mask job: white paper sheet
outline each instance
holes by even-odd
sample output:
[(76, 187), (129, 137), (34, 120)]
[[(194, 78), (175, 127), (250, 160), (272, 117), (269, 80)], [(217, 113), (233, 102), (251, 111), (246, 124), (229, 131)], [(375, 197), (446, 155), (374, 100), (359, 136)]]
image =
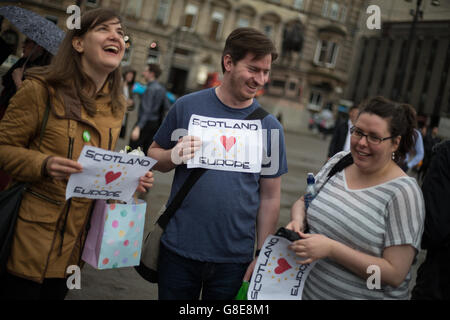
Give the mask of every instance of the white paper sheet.
[(187, 168), (193, 168), (200, 167), (208, 169), (227, 171), (254, 173), (261, 172), (262, 157), (263, 153), (262, 125), (260, 120), (242, 120), (206, 117), (193, 114), (190, 119), (188, 130), (188, 135), (199, 137), (202, 141), (202, 147), (187, 164)]
[(292, 243), (285, 238), (271, 235), (266, 240), (259, 255), (250, 283), (247, 295), (248, 300), (301, 300), (304, 286), (308, 276), (315, 263), (305, 265), (297, 264), (295, 253), (287, 248)]
[(157, 161), (151, 158), (109, 151), (90, 146), (84, 146), (78, 161), (83, 166), (83, 172), (78, 174), (71, 175), (66, 188), (66, 199), (74, 197), (96, 199), (130, 201), (139, 184), (139, 178), (153, 167)]

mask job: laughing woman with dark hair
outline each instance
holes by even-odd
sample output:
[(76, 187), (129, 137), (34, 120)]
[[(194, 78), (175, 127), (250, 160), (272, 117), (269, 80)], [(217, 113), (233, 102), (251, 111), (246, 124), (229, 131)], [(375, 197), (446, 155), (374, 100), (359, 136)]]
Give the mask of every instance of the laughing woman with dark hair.
[[(10, 174), (16, 182), (29, 182), (21, 203), (6, 274), (0, 281), (1, 298), (10, 299), (64, 299), (67, 292), (66, 271), (68, 266), (80, 265), (82, 250), (86, 236), (86, 229), (94, 200), (80, 198), (64, 199), (67, 182), (69, 175), (83, 171), (82, 167), (76, 160), (85, 144), (113, 151), (119, 134), (125, 107), (122, 91), (120, 65), (125, 50), (124, 35), (119, 17), (112, 11), (105, 9), (87, 11), (81, 18), (81, 29), (76, 29), (68, 32), (50, 66), (30, 71), (16, 95), (12, 98), (4, 118), (0, 123), (0, 167)], [(152, 172), (148, 172), (140, 181), (137, 191), (143, 192), (153, 184)], [(39, 134), (48, 102), (50, 106), (48, 121), (41, 142)]]
[[(404, 104), (398, 104), (381, 97), (376, 97), (368, 101), (363, 105), (351, 132), (350, 152), (341, 152), (331, 158), (318, 174), (316, 182), (319, 192), (305, 213), (303, 197), (294, 204), (291, 211), (291, 221), (287, 227), (300, 233), (302, 239), (293, 243), (291, 248), (300, 259), (299, 263), (305, 264), (317, 261), (310, 274), (305, 286), (303, 294), (304, 299), (408, 299), (411, 276), (411, 266), (420, 247), (424, 218), (424, 203), (421, 191), (415, 179), (407, 176), (397, 163), (413, 146), (413, 137), (415, 117), (412, 107)], [(345, 168), (327, 180), (328, 173), (340, 160), (345, 158)], [(374, 277), (379, 276), (378, 281), (367, 283), (374, 270), (378, 270)], [(305, 215), (311, 234), (303, 234)]]

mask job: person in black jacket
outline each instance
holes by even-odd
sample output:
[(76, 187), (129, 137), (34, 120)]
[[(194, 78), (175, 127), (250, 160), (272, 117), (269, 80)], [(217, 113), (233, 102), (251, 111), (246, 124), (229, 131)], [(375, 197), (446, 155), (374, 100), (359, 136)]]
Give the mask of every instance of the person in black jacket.
[(329, 159), (339, 152), (344, 151), (350, 151), (350, 129), (355, 121), (358, 115), (359, 111), (357, 106), (352, 106), (349, 111), (349, 117), (348, 121), (342, 123), (335, 128), (332, 139), (329, 146), (328, 159)]
[(435, 146), (432, 159), (422, 187), (426, 210), (425, 224), (421, 248), (427, 250), (426, 258), (418, 270), (416, 284), (412, 292), (412, 299), (417, 300), (450, 300), (450, 187), (450, 141), (445, 141)]

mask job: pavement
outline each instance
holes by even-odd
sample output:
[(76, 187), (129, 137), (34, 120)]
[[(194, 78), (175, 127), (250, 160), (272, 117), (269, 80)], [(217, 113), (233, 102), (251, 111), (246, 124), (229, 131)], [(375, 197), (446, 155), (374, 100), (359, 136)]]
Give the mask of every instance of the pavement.
[[(298, 133), (286, 132), (285, 137), (289, 172), (282, 177), (282, 190), (280, 216), (278, 226), (285, 226), (290, 220), (290, 209), (293, 203), (304, 193), (306, 186), (306, 177), (308, 172), (317, 173), (327, 159), (327, 153), (330, 137), (325, 139), (311, 132)], [(133, 268), (125, 268), (99, 271), (86, 264), (81, 271), (81, 290), (71, 290), (66, 297), (67, 300), (157, 300), (157, 285), (149, 283), (141, 278)], [(155, 224), (155, 215), (168, 198), (173, 177), (173, 172), (165, 173), (155, 172), (155, 185), (143, 198), (147, 201), (146, 224), (145, 233)], [(136, 116), (134, 110), (129, 117), (129, 125), (127, 137)], [(123, 148), (129, 138), (118, 141), (118, 149)], [(423, 261), (425, 253), (421, 252), (418, 258), (419, 262)], [(415, 281), (415, 275), (418, 263), (413, 268), (413, 278)], [(415, 285), (413, 280), (411, 286)]]

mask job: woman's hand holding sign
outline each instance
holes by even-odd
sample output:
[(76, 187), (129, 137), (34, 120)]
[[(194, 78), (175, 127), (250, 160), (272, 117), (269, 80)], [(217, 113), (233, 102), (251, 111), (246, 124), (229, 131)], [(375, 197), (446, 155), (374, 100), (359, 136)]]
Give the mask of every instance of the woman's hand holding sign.
[(57, 180), (61, 180), (68, 179), (71, 174), (77, 173), (81, 173), (83, 169), (81, 165), (77, 162), (69, 159), (55, 156), (48, 158), (48, 159), (45, 165), (45, 175)]
[(302, 264), (309, 264), (317, 260), (325, 258), (330, 257), (333, 247), (333, 240), (319, 234), (306, 234), (299, 232), (302, 239), (294, 242), (288, 247), (294, 251), (297, 256), (303, 260), (297, 260), (297, 263)]
[(144, 175), (145, 176), (140, 177), (138, 187), (136, 191), (144, 193), (145, 191), (146, 193), (148, 189), (153, 187), (154, 177), (153, 172), (149, 171)]
[(185, 136), (180, 138), (176, 146), (172, 149), (171, 154), (171, 158), (172, 162), (176, 165), (185, 164), (189, 160), (193, 158), (195, 153), (199, 150), (202, 145), (202, 143), (199, 137), (189, 136)]

